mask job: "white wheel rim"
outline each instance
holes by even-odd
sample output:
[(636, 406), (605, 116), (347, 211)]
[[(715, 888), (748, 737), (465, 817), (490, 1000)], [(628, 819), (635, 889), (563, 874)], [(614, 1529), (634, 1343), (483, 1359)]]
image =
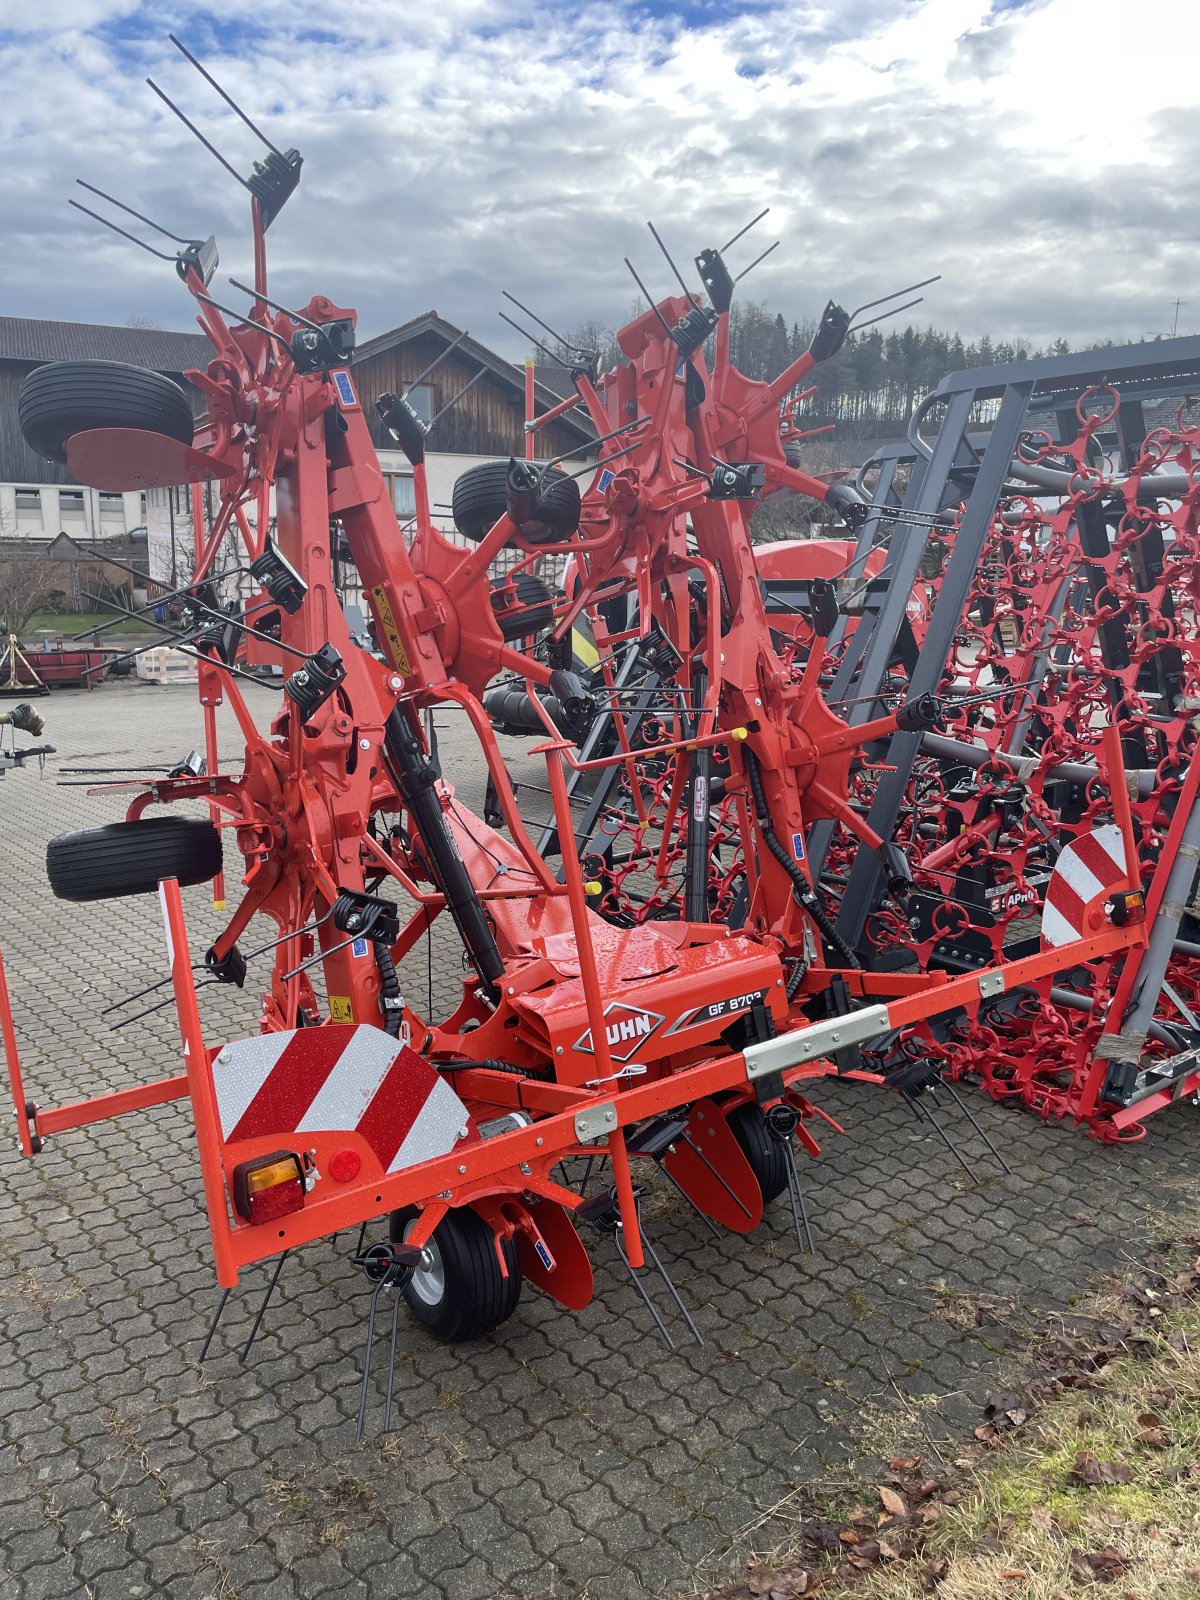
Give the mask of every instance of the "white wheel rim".
[[(430, 1237), (424, 1247), (431, 1258), (430, 1266), (415, 1269), (410, 1282), (410, 1287), (419, 1300), (431, 1308), (439, 1305), (445, 1297), (445, 1273), (441, 1254), (435, 1239)], [(414, 1218), (405, 1225), (403, 1238), (407, 1242), (419, 1219)]]

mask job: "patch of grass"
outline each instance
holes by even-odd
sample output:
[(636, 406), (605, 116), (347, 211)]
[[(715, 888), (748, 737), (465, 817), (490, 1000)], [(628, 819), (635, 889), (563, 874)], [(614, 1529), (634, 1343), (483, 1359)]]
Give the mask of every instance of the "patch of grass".
[(67, 638), (108, 623), (114, 624), (106, 631), (111, 634), (121, 634), (129, 632), (142, 633), (154, 631), (146, 626), (115, 612), (104, 611), (93, 613), (36, 613), (22, 631), (21, 639), (29, 645), (40, 645), (40, 632), (45, 631)]
[[(755, 1524), (778, 1535), (769, 1560), (752, 1561), (750, 1583), (719, 1591), (725, 1600), (766, 1593), (836, 1600), (918, 1600), (933, 1593), (945, 1600), (1079, 1600), (1106, 1590), (1122, 1600), (1195, 1600), (1200, 1594), (1200, 1259), (1192, 1236), (1190, 1264), (1181, 1272), (1148, 1265), (1129, 1283), (1088, 1300), (1087, 1308), (1043, 1323), (1030, 1352), (1061, 1376), (1031, 1393), (1028, 1412), (1014, 1400), (949, 1463), (944, 1457), (926, 1482), (919, 1456), (892, 1459), (884, 1478), (897, 1488), (848, 1483), (837, 1494), (795, 1490)], [(881, 1457), (897, 1441), (923, 1431), (922, 1403), (900, 1397), (904, 1410), (869, 1417), (859, 1444)]]
[(373, 1485), (349, 1472), (339, 1470), (333, 1484), (321, 1486), (320, 1494), (323, 1501), (336, 1511), (346, 1515), (373, 1516), (380, 1506), (380, 1494)]
[(999, 1297), (973, 1294), (949, 1285), (943, 1280), (939, 1280), (931, 1286), (934, 1297), (934, 1315), (965, 1331), (971, 1332), (985, 1325), (1012, 1326), (1019, 1310), (1017, 1302)]
[(267, 1490), (269, 1498), (276, 1502), (289, 1514), (297, 1518), (303, 1518), (309, 1513), (310, 1501), (307, 1492), (295, 1481), (285, 1478), (278, 1478), (271, 1481)]

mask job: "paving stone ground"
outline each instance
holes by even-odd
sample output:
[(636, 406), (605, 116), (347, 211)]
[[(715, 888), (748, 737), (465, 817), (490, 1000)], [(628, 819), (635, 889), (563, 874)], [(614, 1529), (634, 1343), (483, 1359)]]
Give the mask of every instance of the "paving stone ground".
[[(1197, 1179), (1196, 1110), (1176, 1107), (1141, 1144), (1114, 1150), (973, 1097), (972, 1108), (1015, 1170), (1005, 1177), (968, 1143), (985, 1181), (972, 1186), (930, 1129), (881, 1090), (830, 1082), (816, 1097), (847, 1128), (804, 1173), (818, 1254), (798, 1255), (784, 1201), (751, 1238), (712, 1238), (663, 1194), (650, 1204), (653, 1236), (706, 1340), (668, 1353), (631, 1287), (597, 1246), (598, 1300), (582, 1314), (565, 1313), (531, 1291), (493, 1340), (454, 1350), (431, 1343), (402, 1318), (397, 1366), (398, 1430), (382, 1438), (382, 1346), (377, 1357), (366, 1442), (353, 1445), (367, 1292), (341, 1238), (289, 1258), (249, 1360), (237, 1360), (268, 1269), (248, 1272), (202, 1369), (196, 1359), (216, 1298), (189, 1115), (179, 1104), (57, 1137), (35, 1162), (0, 1155), (0, 1595), (6, 1600), (365, 1596), (492, 1600), (624, 1600), (690, 1593), (694, 1570), (735, 1559), (740, 1533), (789, 1490), (846, 1458), (861, 1407), (936, 1395), (946, 1424), (972, 1419), (995, 1364), (995, 1329), (964, 1329), (942, 1315), (947, 1292), (1018, 1297), (1034, 1310), (1060, 1306), (1136, 1248)], [(51, 898), (43, 871), (46, 840), (59, 831), (120, 818), (122, 798), (55, 784), (62, 766), (170, 765), (200, 738), (192, 689), (110, 685), (41, 701), (58, 755), (43, 777), (25, 770), (0, 781), (0, 926), (29, 1093), (49, 1105), (180, 1070), (172, 1008), (113, 1032), (110, 1004), (166, 973), (161, 929), (153, 897), (77, 907)], [(468, 804), (479, 805), (482, 779), (461, 717), (440, 716), (444, 762)], [(201, 995), (209, 1036), (253, 1032), (252, 983), (245, 994), (208, 988)], [(450, 1010), (461, 975), (457, 949), (438, 942), (432, 957), (435, 1008)], [(185, 892), (195, 955), (220, 925), (202, 887)], [(425, 996), (424, 951), (402, 976), (414, 996)], [(518, 741), (506, 742), (514, 770), (538, 781)], [(256, 710), (270, 713), (272, 693), (252, 689)]]

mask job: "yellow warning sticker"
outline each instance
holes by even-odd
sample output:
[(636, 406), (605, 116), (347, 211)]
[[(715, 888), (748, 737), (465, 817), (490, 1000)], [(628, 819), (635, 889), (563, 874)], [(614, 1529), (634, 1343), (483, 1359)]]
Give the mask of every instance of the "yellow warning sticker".
[(408, 676), (412, 670), (410, 661), (397, 629), (396, 622), (383, 585), (376, 585), (371, 591), (379, 618), (389, 649), (395, 669), (404, 676)]
[(580, 627), (576, 625), (571, 631), (572, 652), (576, 659), (589, 669), (596, 667), (599, 661), (599, 652), (591, 636)]
[(348, 1023), (353, 1021), (353, 1014), (351, 1000), (347, 997), (330, 995), (329, 1000), (330, 1017), (333, 1022)]

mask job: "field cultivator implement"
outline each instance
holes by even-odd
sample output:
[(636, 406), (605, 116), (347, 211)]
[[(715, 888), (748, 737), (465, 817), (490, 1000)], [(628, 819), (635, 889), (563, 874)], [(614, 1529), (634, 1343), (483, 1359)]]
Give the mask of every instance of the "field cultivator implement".
[[(52, 841), (47, 864), (55, 892), (73, 900), (158, 892), (183, 1048), (182, 1073), (73, 1105), (42, 1110), (26, 1099), (6, 997), (0, 996), (22, 1148), (29, 1155), (54, 1134), (140, 1107), (189, 1098), (219, 1283), (228, 1292), (249, 1265), (285, 1254), (338, 1230), (359, 1230), (356, 1259), (372, 1284), (363, 1398), (382, 1291), (400, 1289), (417, 1321), (442, 1340), (476, 1338), (511, 1315), (525, 1279), (570, 1308), (589, 1304), (593, 1273), (579, 1228), (613, 1242), (667, 1340), (660, 1302), (700, 1337), (641, 1221), (640, 1176), (658, 1168), (707, 1224), (748, 1234), (786, 1190), (802, 1246), (811, 1238), (794, 1152), (817, 1156), (815, 1081), (839, 1073), (905, 1092), (921, 1115), (925, 1090), (959, 1071), (947, 1039), (967, 1041), (974, 1062), (1006, 1001), (1033, 1028), (1028, 996), (1087, 995), (1151, 958), (1139, 879), (1154, 847), (1190, 842), (1191, 779), (1179, 770), (1173, 819), (1129, 802), (1109, 685), (1137, 686), (1097, 666), (1072, 701), (1075, 744), (1053, 756), (1090, 764), (1071, 839), (1079, 863), (1106, 863), (1063, 942), (991, 943), (961, 971), (930, 959), (918, 905), (941, 842), (898, 804), (893, 827), (862, 813), (881, 746), (964, 737), (979, 706), (1007, 705), (983, 671), (911, 679), (859, 718), (839, 715), (827, 680), (842, 639), (858, 644), (868, 613), (849, 628), (831, 577), (809, 578), (797, 628), (773, 628), (747, 523), (763, 493), (811, 494), (865, 526), (879, 517), (852, 489), (811, 478), (795, 464), (795, 394), (853, 324), (832, 302), (808, 351), (770, 383), (751, 382), (729, 361), (728, 312), (735, 281), (719, 250), (696, 257), (706, 299), (682, 287), (620, 331), (624, 363), (604, 374), (580, 351), (568, 406), (583, 408), (599, 440), (583, 493), (566, 464), (514, 458), (465, 472), (453, 494), (456, 525), (475, 547), (453, 545), (430, 519), (423, 424), (399, 394), (374, 402), (413, 467), (416, 531), (405, 541), (388, 498), (353, 371), (355, 313), (320, 296), (293, 312), (268, 297), (265, 232), (299, 180), (300, 154), (269, 145), (249, 179), (256, 268), (244, 318), (224, 309), (211, 290), (218, 258), (213, 240), (184, 240), (170, 260), (195, 301), (215, 358), (192, 375), (209, 408), (198, 432), (156, 375), (38, 368), (21, 392), (26, 431), (85, 481), (113, 490), (151, 483), (210, 483), (218, 510), (209, 525), (197, 514), (197, 560), (177, 637), (197, 657), (207, 756), (137, 783), (124, 821)], [(540, 723), (553, 839), (534, 845), (481, 700), (498, 679), (518, 688)], [(867, 862), (884, 895), (882, 917), (922, 963), (874, 963), (813, 862), (820, 848), (843, 876)], [(421, 1015), (397, 971), (439, 917), (452, 922), (468, 973), (451, 1016)], [(487, 819), (469, 812), (434, 762), (423, 714), (438, 704), (462, 708), (491, 776)], [(194, 965), (180, 890), (221, 873), (220, 827), (243, 856), (242, 894), (221, 934)], [(215, 1040), (203, 1023), (195, 980), (244, 987), (250, 962), (267, 954), (273, 963), (254, 1032)], [(270, 729), (259, 729), (240, 686), (248, 640), (269, 635), (291, 663)], [(374, 642), (351, 629), (334, 582), (333, 554), (343, 543), (361, 579)], [(234, 529), (257, 597), (237, 602), (215, 557)], [(230, 705), (246, 745), (237, 769), (219, 762), (213, 712)], [(571, 630), (586, 612), (596, 644), (598, 680), (585, 682), (572, 657)], [(567, 594), (553, 600), (533, 569), (551, 554), (570, 562)], [(1116, 569), (1107, 573), (1103, 615), (1137, 604)], [(1016, 875), (1020, 889), (1036, 867), (1078, 886), (1050, 848)], [(582, 835), (571, 808), (605, 790)], [(364, 1225), (389, 1218), (388, 1241), (365, 1248)], [(987, 754), (989, 798), (1010, 769)], [(491, 570), (502, 549), (517, 557), (499, 586)]]

